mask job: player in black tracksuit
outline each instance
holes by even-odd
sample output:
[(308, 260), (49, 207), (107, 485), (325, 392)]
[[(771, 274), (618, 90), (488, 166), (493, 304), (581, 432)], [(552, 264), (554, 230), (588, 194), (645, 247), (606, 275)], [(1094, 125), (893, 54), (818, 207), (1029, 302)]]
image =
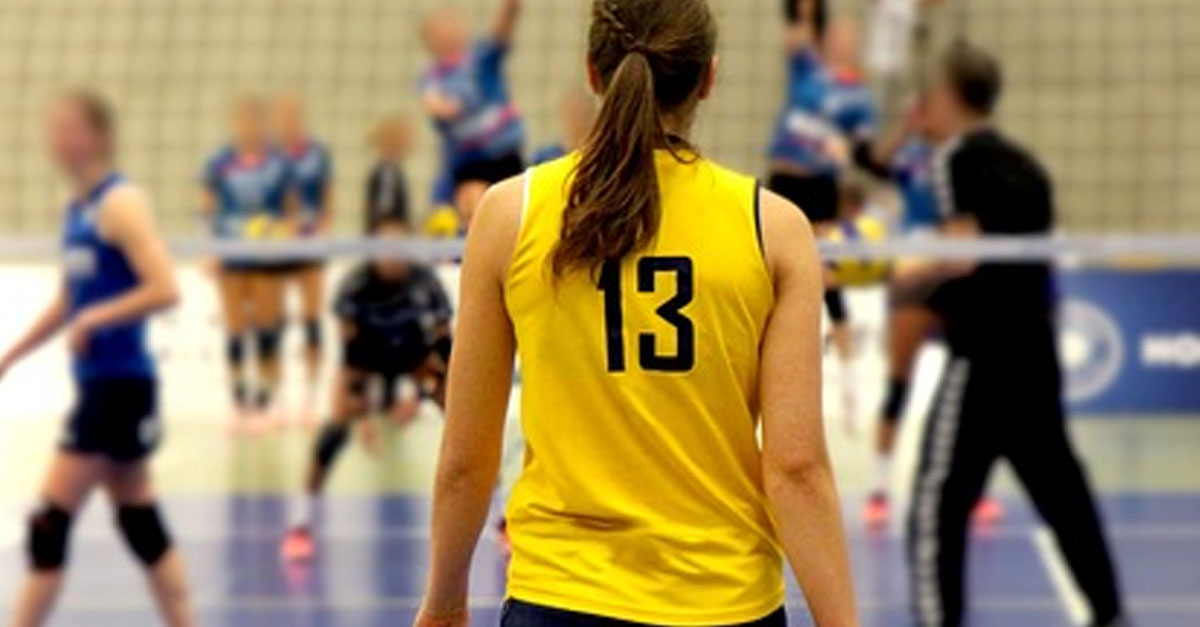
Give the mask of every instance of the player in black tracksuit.
[[(900, 271), (911, 279), (937, 277), (947, 281), (936, 290), (931, 303), (943, 318), (951, 356), (927, 425), (910, 516), (909, 541), (913, 601), (919, 625), (926, 627), (956, 626), (963, 623), (965, 549), (970, 511), (985, 487), (991, 468), (1001, 458), (1009, 461), (1040, 515), (1051, 528), (1073, 575), (1092, 607), (1094, 625), (1121, 625), (1121, 605), (1114, 570), (1088, 481), (1069, 440), (1061, 397), (1062, 377), (1056, 351), (1055, 300), (1052, 270), (1046, 263), (984, 263), (972, 266), (950, 262), (917, 266)], [(934, 174), (947, 217), (946, 236), (1048, 235), (1054, 224), (1052, 189), (1047, 173), (1031, 155), (986, 125), (1000, 91), (1000, 70), (990, 54), (959, 44), (944, 58), (939, 78), (929, 93), (931, 123), (938, 127), (939, 150)]]

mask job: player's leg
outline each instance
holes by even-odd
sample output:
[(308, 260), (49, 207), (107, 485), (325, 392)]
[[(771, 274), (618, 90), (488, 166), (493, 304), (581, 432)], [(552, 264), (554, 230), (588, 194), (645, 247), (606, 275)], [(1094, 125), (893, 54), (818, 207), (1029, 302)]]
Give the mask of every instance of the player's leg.
[(112, 463), (105, 483), (117, 518), (117, 526), (131, 552), (146, 570), (152, 592), (165, 624), (171, 627), (188, 627), (194, 624), (185, 566), (181, 553), (174, 544), (159, 511), (148, 467), (144, 460), (127, 463)]
[(266, 414), (271, 410), (281, 378), (280, 353), (284, 298), (284, 277), (280, 272), (268, 271), (256, 272), (253, 276), (254, 290), (253, 327), (256, 340), (256, 350), (259, 363), (259, 379), (254, 401), (255, 409)]
[(73, 519), (93, 487), (103, 479), (107, 462), (100, 456), (60, 450), (54, 457), (41, 487), (41, 503), (30, 517), (26, 548), (28, 553), (29, 571), (15, 604), (10, 623), (10, 627), (37, 627), (44, 623), (58, 594), (67, 562), (69, 540)]
[(321, 316), (325, 296), (324, 283), (325, 274), (323, 264), (311, 263), (302, 267), (298, 276), (301, 295), (301, 304), (304, 333), (304, 356), (306, 368), (306, 412), (311, 414), (315, 400), (323, 354), (323, 339)]
[(1103, 626), (1116, 623), (1123, 610), (1113, 562), (1089, 481), (1069, 439), (1060, 399), (1055, 391), (1046, 393), (1021, 396), (1045, 407), (1040, 411), (1032, 407), (1015, 427), (1015, 436), (1008, 442), (1007, 456), (1038, 512), (1051, 529), (1067, 564), (1092, 608), (1094, 624)]
[(897, 305), (890, 307), (888, 325), (888, 378), (884, 401), (877, 427), (875, 446), (876, 455), (872, 486), (865, 514), (867, 522), (873, 524), (883, 524), (890, 518), (890, 502), (888, 495), (891, 472), (891, 462), (901, 418), (907, 402), (911, 378), (917, 355), (925, 340), (936, 327), (938, 323), (936, 315), (926, 307), (911, 305)]
[(231, 381), (231, 394), (235, 410), (234, 425), (235, 429), (251, 408), (250, 382), (247, 376), (246, 361), (248, 357), (247, 336), (250, 325), (251, 304), (253, 299), (253, 286), (249, 274), (243, 271), (227, 269), (220, 269), (218, 276), (219, 294), (226, 336), (226, 348), (225, 352), (227, 367)]
[(956, 627), (962, 623), (965, 608), (964, 587), (968, 525), (971, 508), (982, 491), (997, 454), (994, 439), (989, 432), (988, 400), (985, 391), (972, 382), (969, 361), (955, 358), (947, 368), (926, 428), (909, 514), (908, 551), (910, 586), (917, 623), (922, 627)]
[(289, 518), (289, 528), (280, 550), (283, 557), (290, 560), (306, 560), (311, 558), (315, 550), (311, 532), (317, 503), (333, 465), (348, 443), (354, 421), (362, 417), (368, 409), (368, 373), (343, 366), (336, 377), (332, 396), (333, 412), (331, 417), (320, 429), (314, 442), (303, 493), (299, 499), (293, 503)]

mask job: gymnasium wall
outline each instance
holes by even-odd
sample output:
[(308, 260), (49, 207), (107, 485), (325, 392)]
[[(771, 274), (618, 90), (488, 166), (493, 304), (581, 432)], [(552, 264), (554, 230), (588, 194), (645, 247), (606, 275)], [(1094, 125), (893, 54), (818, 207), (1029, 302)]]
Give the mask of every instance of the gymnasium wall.
[[(361, 180), (371, 160), (365, 142), (366, 129), (379, 116), (397, 110), (415, 111), (415, 78), (425, 61), (415, 33), (421, 15), (437, 0), (0, 0), (0, 230), (6, 234), (51, 234), (63, 193), (43, 157), (40, 139), (42, 105), (61, 85), (96, 84), (110, 94), (122, 110), (124, 169), (153, 189), (170, 232), (181, 235), (195, 232), (196, 180), (205, 155), (221, 140), (228, 101), (239, 92), (287, 89), (309, 99), (314, 128), (332, 145), (337, 159), (338, 204), (346, 232), (358, 225)], [(1066, 224), (1077, 230), (1114, 232), (1194, 229), (1200, 226), (1200, 177), (1187, 175), (1188, 159), (1200, 151), (1200, 92), (1185, 81), (1200, 79), (1200, 15), (1183, 0), (945, 0), (934, 11), (934, 42), (965, 32), (1001, 53), (1009, 69), (1012, 90), (1002, 116), (1016, 134), (1043, 154), (1058, 178)], [(758, 172), (780, 96), (782, 75), (778, 0), (711, 0), (723, 18), (722, 86), (705, 111), (698, 138), (709, 154), (735, 166)], [(510, 70), (517, 98), (530, 123), (530, 147), (554, 139), (558, 97), (580, 82), (587, 0), (525, 0), (526, 8)], [(409, 170), (422, 208), (435, 165), (436, 144), (426, 129)], [(461, 0), (483, 26), (490, 15), (492, 0)], [(846, 0), (841, 8), (855, 12), (865, 2)]]

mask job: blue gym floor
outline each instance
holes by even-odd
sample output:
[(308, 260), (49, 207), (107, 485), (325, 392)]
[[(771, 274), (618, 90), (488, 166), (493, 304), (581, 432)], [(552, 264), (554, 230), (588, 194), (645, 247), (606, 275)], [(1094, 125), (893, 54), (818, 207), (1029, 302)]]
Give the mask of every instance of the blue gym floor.
[[(277, 542), (286, 517), (286, 500), (277, 496), (238, 496), (226, 498), (176, 497), (165, 502), (169, 517), (187, 555), (197, 606), (204, 626), (354, 627), (409, 625), (419, 601), (427, 557), (427, 498), (338, 496), (328, 500), (319, 533), (320, 557), (307, 567), (286, 567), (277, 557)], [(1200, 626), (1200, 494), (1132, 494), (1105, 497), (1103, 505), (1135, 624), (1144, 627)], [(1000, 525), (975, 530), (970, 577), (973, 626), (1069, 626), (1066, 608), (1048, 574), (1047, 559), (1036, 547), (1034, 520), (1021, 502), (1009, 500), (1010, 514)], [(101, 627), (157, 624), (140, 575), (113, 534), (106, 505), (96, 503), (83, 518), (74, 541), (70, 578), (52, 625)], [(851, 543), (864, 624), (881, 627), (908, 625), (902, 542), (893, 534), (852, 530)], [(474, 625), (496, 625), (504, 588), (504, 560), (493, 540), (481, 542), (473, 583)], [(0, 591), (15, 591), (24, 559), (17, 545), (0, 549)], [(793, 592), (789, 600), (793, 625), (809, 625), (801, 597)]]

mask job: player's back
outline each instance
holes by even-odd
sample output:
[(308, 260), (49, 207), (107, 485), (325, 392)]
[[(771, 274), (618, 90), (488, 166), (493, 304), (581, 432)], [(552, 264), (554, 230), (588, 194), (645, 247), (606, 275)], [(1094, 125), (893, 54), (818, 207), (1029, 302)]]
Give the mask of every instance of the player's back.
[(522, 416), (527, 442), (526, 466), (510, 502), (509, 527), (515, 548), (509, 592), (521, 600), (642, 622), (739, 623), (777, 610), (783, 599), (781, 560), (763, 493), (757, 440), (759, 345), (773, 302), (773, 286), (762, 253), (758, 234), (756, 182), (699, 158), (684, 164), (662, 150), (656, 156), (661, 199), (661, 224), (650, 246), (592, 275), (580, 270), (555, 278), (549, 260), (559, 238), (575, 155), (529, 170), (521, 230), (506, 285), (507, 306), (514, 324), (523, 369)]

